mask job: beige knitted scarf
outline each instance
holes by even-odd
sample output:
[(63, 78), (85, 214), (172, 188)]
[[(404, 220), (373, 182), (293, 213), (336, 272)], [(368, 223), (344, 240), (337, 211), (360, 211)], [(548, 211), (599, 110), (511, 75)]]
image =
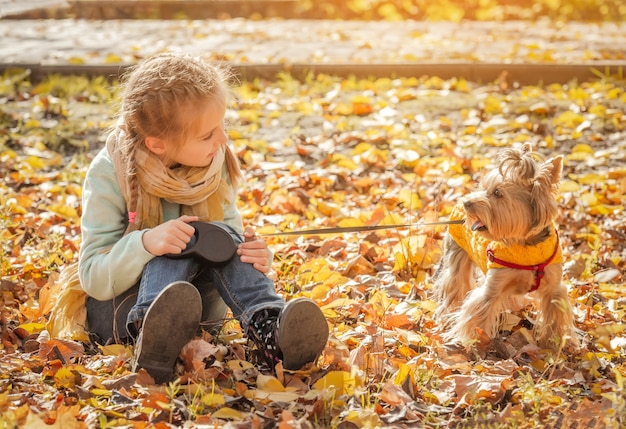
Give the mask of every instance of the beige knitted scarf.
[[(128, 207), (131, 207), (131, 198), (136, 197), (136, 212), (129, 214), (129, 226), (126, 232), (156, 226), (163, 222), (161, 199), (182, 205), (182, 215), (195, 215), (202, 221), (220, 221), (224, 219), (223, 205), (231, 202), (235, 195), (234, 188), (221, 176), (228, 147), (221, 146), (209, 167), (192, 167), (182, 166), (174, 168), (167, 167), (160, 158), (142, 144), (135, 150), (134, 177), (124, 156), (124, 150), (120, 150), (120, 145), (124, 145), (125, 133), (118, 127), (107, 139), (107, 149), (113, 161), (119, 185)], [(132, 181), (136, 177), (137, 192), (134, 197), (131, 191)]]

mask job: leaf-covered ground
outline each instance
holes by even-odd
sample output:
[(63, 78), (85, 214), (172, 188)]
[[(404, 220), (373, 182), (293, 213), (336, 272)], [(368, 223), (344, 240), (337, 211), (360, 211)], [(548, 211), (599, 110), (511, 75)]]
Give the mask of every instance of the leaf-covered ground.
[(243, 82), (229, 115), (230, 135), (248, 177), (240, 195), (245, 221), (262, 233), (318, 227), (411, 223), (443, 219), (458, 199), (472, 190), (500, 147), (529, 142), (543, 155), (564, 154), (565, 168), (561, 186), (559, 226), (566, 258), (565, 279), (585, 343), (581, 350), (552, 352), (536, 347), (529, 334), (535, 314), (530, 307), (511, 315), (500, 338), (463, 350), (445, 345), (432, 318), (431, 276), (440, 257), (444, 227), (423, 227), (338, 235), (266, 237), (276, 254), (273, 276), (279, 290), (288, 300), (301, 295), (313, 298), (325, 312), (331, 329), (330, 341), (316, 366), (293, 374), (279, 372), (276, 378), (257, 370), (237, 322), (227, 320), (219, 336), (205, 334), (186, 346), (178, 366), (179, 382), (154, 386), (146, 374), (128, 371), (132, 346), (97, 346), (48, 338), (39, 298), (41, 288), (64, 264), (75, 260), (80, 243), (81, 182), (90, 159), (102, 145), (116, 91), (103, 79), (51, 77), (38, 85), (30, 84), (26, 73), (5, 74), (0, 83), (0, 219), (2, 291), (0, 382), (0, 428), (150, 427), (307, 428), (497, 427), (626, 428), (626, 293), (624, 287), (626, 228), (624, 209), (626, 189), (626, 81), (607, 76), (588, 83), (518, 87), (504, 78), (491, 85), (435, 78), (360, 80), (318, 76), (301, 83), (286, 75), (275, 82)]

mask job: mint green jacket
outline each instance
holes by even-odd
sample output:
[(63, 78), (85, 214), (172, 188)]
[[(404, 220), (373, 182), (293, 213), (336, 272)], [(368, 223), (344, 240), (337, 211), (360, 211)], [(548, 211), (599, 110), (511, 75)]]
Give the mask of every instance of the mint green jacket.
[[(146, 230), (140, 230), (124, 235), (128, 222), (128, 216), (126, 203), (118, 183), (113, 163), (105, 146), (96, 156), (88, 168), (83, 188), (81, 225), (82, 235), (82, 242), (79, 254), (79, 276), (82, 287), (89, 296), (99, 300), (110, 300), (124, 292), (139, 281), (144, 267), (154, 256), (145, 249), (142, 243), (142, 235)], [(239, 232), (243, 231), (242, 219), (234, 199), (233, 203), (224, 206), (224, 222)], [(162, 199), (163, 219), (167, 221), (180, 216), (181, 206)], [(223, 168), (223, 180), (229, 180), (226, 168)]]

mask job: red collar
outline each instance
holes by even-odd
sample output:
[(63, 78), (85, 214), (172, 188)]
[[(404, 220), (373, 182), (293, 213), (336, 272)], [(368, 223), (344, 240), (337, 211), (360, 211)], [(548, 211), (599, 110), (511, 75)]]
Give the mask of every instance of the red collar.
[(551, 263), (557, 254), (560, 245), (558, 233), (555, 228), (556, 240), (556, 246), (552, 256), (548, 260), (541, 264), (528, 266), (520, 265), (502, 260), (496, 257), (490, 245), (486, 251), (488, 260), (508, 268), (533, 271), (535, 272), (535, 283), (529, 292), (535, 292), (539, 287), (542, 279), (545, 273), (544, 269)]

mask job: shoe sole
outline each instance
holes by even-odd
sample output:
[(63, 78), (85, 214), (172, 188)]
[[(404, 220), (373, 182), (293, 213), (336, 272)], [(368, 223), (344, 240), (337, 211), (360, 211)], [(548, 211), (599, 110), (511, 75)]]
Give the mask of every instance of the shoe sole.
[(169, 285), (159, 293), (149, 308), (142, 322), (141, 339), (137, 344), (136, 357), (132, 369), (134, 373), (140, 368), (144, 368), (154, 379), (156, 384), (160, 384), (171, 380), (173, 375), (175, 362), (181, 350), (195, 335), (201, 320), (202, 310), (201, 297), (197, 289), (189, 282), (177, 282)]
[(322, 352), (327, 343), (329, 332), (328, 324), (322, 312), (315, 302), (306, 298), (299, 298), (288, 302), (281, 312), (279, 319), (278, 343), (283, 355), (283, 368), (290, 370), (299, 370), (307, 363), (314, 362)]

